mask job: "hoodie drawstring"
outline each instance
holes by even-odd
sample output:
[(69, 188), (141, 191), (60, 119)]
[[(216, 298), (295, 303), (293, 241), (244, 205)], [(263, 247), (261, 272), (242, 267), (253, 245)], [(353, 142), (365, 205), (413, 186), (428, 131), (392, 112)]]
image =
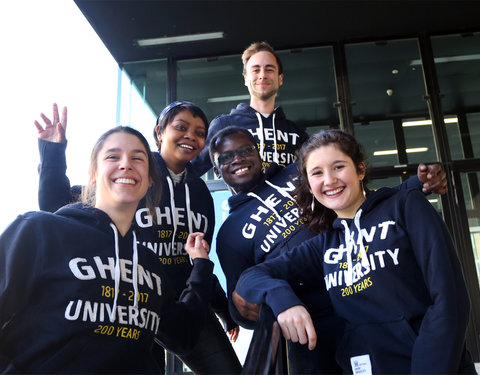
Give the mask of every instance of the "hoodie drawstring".
[(114, 278), (114, 300), (112, 310), (110, 313), (110, 322), (114, 322), (116, 318), (117, 301), (118, 297), (120, 280), (120, 269), (119, 252), (118, 235), (118, 231), (114, 224), (110, 223), (110, 227), (111, 227), (114, 233), (115, 245), (115, 255)]
[(139, 292), (138, 291), (138, 255), (137, 242), (136, 235), (135, 231), (132, 232), (133, 236), (133, 253), (132, 260), (133, 266), (132, 264), (133, 269), (132, 274), (132, 281), (134, 292), (134, 303), (133, 305), (136, 310), (138, 307)]
[(347, 286), (351, 286), (353, 283), (353, 268), (352, 255), (353, 251), (359, 247), (361, 262), (362, 267), (369, 271), (370, 269), (370, 265), (363, 242), (363, 234), (361, 230), (360, 223), (360, 217), (363, 209), (359, 209), (354, 218), (354, 223), (358, 234), (356, 244), (353, 235), (345, 220), (340, 221), (344, 227), (345, 231), (345, 240), (347, 255), (347, 270), (345, 276), (345, 282)]
[[(170, 195), (170, 207), (172, 214), (172, 220), (174, 229), (173, 232), (171, 243), (173, 249), (176, 234), (178, 226), (176, 213), (174, 189), (172, 180), (169, 175), (166, 178), (168, 183)], [(192, 220), (190, 210), (190, 197), (188, 185), (189, 184), (185, 183), (185, 189), (186, 209), (187, 221), (188, 225), (189, 233), (193, 233)], [(191, 258), (189, 258), (192, 265), (194, 264)]]
[[(250, 192), (246, 195), (253, 197), (259, 201), (266, 207), (270, 210), (275, 213), (275, 214), (282, 223), (282, 225), (286, 225), (286, 223), (285, 219), (281, 216), (280, 215), (276, 209), (266, 201), (256, 194), (252, 192)], [(272, 184), (268, 184), (271, 186), (275, 188), (281, 192), (282, 189)], [(266, 181), (267, 183), (269, 182), (267, 181)]]
[(274, 156), (273, 158), (274, 162), (278, 164), (279, 162), (278, 150), (277, 145), (277, 136), (275, 124), (275, 113), (273, 113), (272, 118), (272, 125), (274, 137)]
[[(193, 233), (192, 220), (190, 213), (190, 198), (189, 189), (187, 183), (185, 183), (185, 192), (186, 206), (187, 216), (187, 220), (189, 231), (189, 233)], [(193, 265), (193, 261), (189, 255), (189, 259), (192, 266)]]
[(270, 186), (276, 190), (283, 196), (291, 200), (296, 201), (291, 194), (289, 194), (287, 190), (281, 187), (274, 184), (267, 180), (264, 181)]
[(173, 184), (172, 180), (169, 175), (168, 177), (167, 175), (166, 179), (168, 183), (170, 195), (170, 207), (172, 216), (172, 220), (173, 228), (174, 228), (172, 236), (171, 243), (172, 248), (173, 248), (177, 229), (177, 223), (175, 206), (174, 193)]
[[(258, 120), (259, 126), (259, 130), (258, 134), (260, 142), (260, 148), (259, 152), (261, 157), (263, 158), (263, 154), (265, 147), (265, 140), (263, 123), (261, 114), (257, 112), (256, 111), (256, 115)], [(278, 164), (279, 163), (279, 159), (277, 145), (277, 141), (275, 123), (275, 113), (273, 113), (272, 118), (272, 123), (274, 142), (274, 154), (273, 158), (274, 162)]]
[[(247, 195), (255, 198), (258, 200), (265, 206), (273, 212), (274, 212), (277, 217), (281, 220), (282, 224), (283, 225), (287, 224), (286, 223), (284, 218), (280, 216), (280, 215), (274, 207), (270, 205), (267, 201), (265, 201), (253, 192), (248, 192)], [(266, 185), (267, 184), (271, 187), (279, 192), (282, 196), (292, 200), (295, 201), (295, 200), (288, 192), (288, 191), (283, 188), (276, 185), (267, 180), (265, 180)]]
[[(120, 277), (120, 267), (119, 250), (118, 231), (116, 227), (113, 223), (110, 223), (110, 227), (111, 227), (114, 233), (115, 245), (115, 255), (114, 278), (114, 300), (112, 309), (109, 315), (111, 323), (115, 322), (116, 317), (117, 303), (119, 291)], [(133, 242), (132, 271), (132, 283), (134, 291), (134, 301), (133, 305), (137, 310), (138, 306), (138, 294), (139, 296), (138, 287), (138, 255), (136, 235), (133, 230)]]
[(264, 133), (263, 129), (263, 125), (262, 116), (259, 114), (261, 113), (256, 112), (256, 114), (258, 121), (260, 130), (258, 134), (260, 143), (260, 147), (259, 154), (260, 152), (260, 157), (263, 158), (263, 154), (265, 146)]

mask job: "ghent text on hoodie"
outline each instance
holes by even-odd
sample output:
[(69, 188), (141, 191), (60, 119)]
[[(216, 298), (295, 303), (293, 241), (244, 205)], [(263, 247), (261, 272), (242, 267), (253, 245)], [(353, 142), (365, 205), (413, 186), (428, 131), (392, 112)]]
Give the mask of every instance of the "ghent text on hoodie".
[(382, 188), (368, 196), (353, 219), (335, 219), (333, 230), (324, 232), (281, 256), (251, 268), (244, 273), (237, 284), (237, 292), (248, 301), (255, 303), (268, 303), (276, 315), (289, 308), (303, 303), (293, 292), (286, 281), (304, 282), (313, 277), (322, 278), (330, 295), (335, 311), (349, 323), (337, 353), (337, 361), (347, 373), (355, 372), (362, 363), (370, 365), (373, 373), (456, 373), (459, 369), (464, 353), (465, 334), (469, 316), (470, 304), (462, 272), (451, 237), (442, 219), (419, 191)]
[(188, 352), (197, 341), (211, 294), (213, 263), (208, 260), (197, 258), (186, 288), (178, 302), (165, 295), (169, 282), (164, 269), (150, 249), (136, 243), (135, 232), (131, 229), (123, 238), (105, 212), (78, 203), (63, 208), (56, 213), (34, 212), (19, 216), (0, 237), (0, 373), (158, 373), (158, 368), (151, 352), (154, 336), (174, 351), (181, 353)]
[[(196, 232), (205, 233), (205, 240), (211, 244), (215, 222), (214, 207), (211, 195), (204, 181), (195, 175), (192, 171), (191, 165), (187, 164), (186, 176), (182, 182), (174, 183), (162, 157), (158, 152), (153, 152), (154, 158), (162, 180), (162, 194), (161, 201), (156, 210), (157, 221), (153, 223), (153, 217), (149, 215), (144, 200), (141, 201), (134, 217), (134, 223), (137, 227), (136, 233), (138, 241), (152, 250), (163, 265), (167, 276), (172, 284), (172, 293), (175, 298), (179, 297), (191, 272), (192, 266), (188, 255), (185, 249), (185, 243), (189, 233)], [(70, 187), (70, 182), (66, 175), (65, 143), (59, 143), (49, 142), (39, 139), (40, 162), (39, 167), (39, 205), (40, 209), (52, 212), (75, 199), (81, 189), (79, 186)], [(230, 330), (236, 326), (229, 313), (227, 300), (224, 291), (214, 275), (212, 310), (219, 315), (223, 322), (225, 330)]]
[(277, 107), (272, 114), (266, 117), (245, 103), (241, 103), (234, 109), (232, 109), (229, 115), (222, 115), (215, 118), (210, 124), (206, 144), (207, 145), (197, 157), (192, 162), (195, 168), (195, 174), (202, 175), (208, 171), (212, 166), (209, 155), (208, 145), (213, 136), (221, 130), (229, 126), (238, 126), (249, 130), (257, 141), (259, 152), (263, 162), (263, 166), (267, 168), (273, 161), (283, 167), (292, 163), (296, 160), (296, 151), (308, 138), (307, 133), (293, 122), (287, 119), (281, 107)]

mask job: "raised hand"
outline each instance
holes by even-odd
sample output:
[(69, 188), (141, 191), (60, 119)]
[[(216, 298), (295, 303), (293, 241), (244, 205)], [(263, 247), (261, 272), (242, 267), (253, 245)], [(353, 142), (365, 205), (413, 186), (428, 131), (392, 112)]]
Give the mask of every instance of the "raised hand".
[(422, 192), (426, 193), (445, 194), (448, 190), (446, 175), (441, 164), (438, 163), (425, 165), (424, 163), (420, 163), (417, 170), (417, 175), (419, 179), (423, 184)]
[(45, 128), (36, 120), (33, 122), (37, 129), (39, 138), (46, 141), (60, 143), (66, 142), (67, 113), (67, 107), (64, 107), (62, 111), (61, 120), (59, 117), (58, 105), (55, 102), (53, 105), (53, 120), (51, 120), (41, 112), (40, 116), (45, 124)]
[(208, 255), (209, 251), (209, 246), (206, 240), (203, 239), (205, 233), (196, 232), (194, 233), (190, 233), (185, 244), (185, 249), (189, 255), (192, 260), (196, 258), (200, 258), (209, 259)]

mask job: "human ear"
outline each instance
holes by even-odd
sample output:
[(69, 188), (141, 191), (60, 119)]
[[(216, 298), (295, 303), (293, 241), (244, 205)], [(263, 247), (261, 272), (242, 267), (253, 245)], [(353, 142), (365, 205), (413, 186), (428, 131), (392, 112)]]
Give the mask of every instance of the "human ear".
[(155, 130), (156, 136), (158, 141), (161, 142), (162, 138), (162, 136), (160, 132), (159, 133), (160, 127), (160, 125), (156, 125)]
[(362, 162), (358, 165), (359, 175), (361, 180), (363, 180), (365, 178), (366, 172), (366, 166), (364, 162)]
[(215, 174), (218, 178), (222, 178), (222, 175), (220, 170), (215, 166), (214, 165), (213, 170)]
[(282, 86), (283, 84), (283, 76), (284, 78), (283, 73), (279, 75), (279, 86)]

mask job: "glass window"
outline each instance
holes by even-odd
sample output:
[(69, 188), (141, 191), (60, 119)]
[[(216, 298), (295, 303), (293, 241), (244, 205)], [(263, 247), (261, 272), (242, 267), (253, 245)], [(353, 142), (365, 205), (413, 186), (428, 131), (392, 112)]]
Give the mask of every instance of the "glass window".
[(433, 137), (433, 129), (431, 120), (427, 120), (416, 118), (411, 118), (403, 120), (402, 127), (404, 133), (407, 158), (409, 163), (432, 162), (438, 161), (435, 144)]
[(471, 240), (473, 249), (476, 268), (478, 276), (480, 280), (480, 195), (479, 190), (480, 172), (471, 172), (469, 173), (462, 173), (461, 176), (464, 198), (465, 198), (465, 206), (467, 213)]
[[(445, 114), (453, 114), (459, 116), (459, 121), (450, 127), (456, 127), (455, 134), (462, 134), (462, 139), (457, 136), (458, 141), (449, 143), (453, 159), (461, 159), (476, 158), (480, 157), (480, 123), (478, 115), (480, 104), (480, 33), (471, 33), (467, 34), (431, 37), (434, 57), (442, 99), (442, 108)], [(446, 124), (449, 141), (451, 140), (448, 123)]]
[(355, 135), (368, 150), (373, 166), (379, 166), (412, 163), (437, 159), (433, 134), (430, 126), (406, 128), (401, 119), (407, 119), (421, 116), (422, 121), (429, 118), (427, 103), (423, 99), (425, 92), (422, 68), (420, 64), (417, 41), (413, 39), (403, 40), (350, 44), (345, 47), (349, 80), (353, 104), (352, 109), (355, 122)]
[[(304, 127), (338, 124), (338, 115), (332, 104), (336, 101), (336, 94), (331, 47), (324, 47), (290, 51), (277, 51), (282, 61), (284, 72), (284, 82), (277, 96), (276, 105), (282, 106), (287, 118)], [(227, 114), (240, 102), (248, 103), (250, 99), (247, 87), (245, 87), (242, 73), (243, 67), (240, 55), (213, 58), (205, 58), (179, 61), (177, 75), (178, 83), (177, 92), (178, 98), (192, 101), (198, 104), (206, 113), (209, 120), (221, 114)]]
[(153, 131), (158, 115), (166, 105), (167, 79), (166, 64), (166, 60), (158, 60), (156, 61), (125, 63), (122, 67), (122, 74), (120, 84), (120, 95), (118, 108), (119, 116), (119, 123), (123, 125), (129, 125), (139, 130), (147, 139), (152, 149), (156, 149), (155, 142), (153, 136)]
[(466, 115), (467, 122), (469, 129), (470, 141), (472, 144), (473, 158), (480, 158), (480, 113), (470, 113)]
[(395, 165), (399, 164), (397, 148), (395, 140), (394, 128), (393, 121), (389, 120), (384, 121), (375, 121), (364, 123), (355, 123), (355, 134), (358, 141), (365, 149), (367, 153), (369, 166), (372, 167), (377, 167)]
[(215, 117), (221, 114), (227, 114), (240, 102), (249, 102), (249, 97), (247, 89), (244, 85), (242, 73), (243, 67), (240, 54), (232, 56), (224, 56), (213, 58), (203, 58), (187, 60), (182, 60), (177, 62), (177, 98), (180, 100), (187, 100), (196, 103), (205, 113), (210, 122)]
[[(279, 51), (278, 53), (282, 61), (284, 69), (284, 79), (283, 84), (279, 91), (276, 104), (283, 107), (286, 117), (306, 129), (308, 133), (312, 134), (321, 129), (332, 126), (339, 127), (338, 110), (332, 105), (337, 101), (336, 96), (335, 76), (333, 64), (332, 47), (320, 47), (289, 51)], [(310, 132), (309, 127), (315, 127)]]

